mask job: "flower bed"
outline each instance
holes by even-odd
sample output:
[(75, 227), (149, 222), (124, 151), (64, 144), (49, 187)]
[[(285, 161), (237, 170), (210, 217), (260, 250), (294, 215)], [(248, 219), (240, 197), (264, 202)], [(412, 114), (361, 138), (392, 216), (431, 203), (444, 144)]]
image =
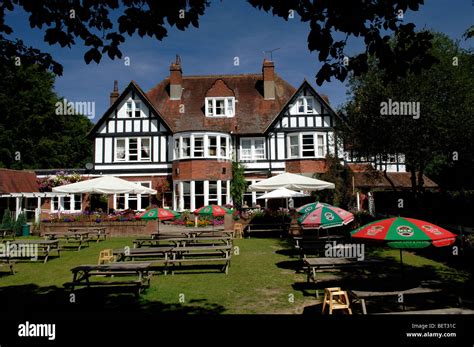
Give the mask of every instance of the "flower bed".
[(132, 236), (138, 236), (149, 235), (158, 229), (157, 220), (139, 221), (134, 221), (104, 221), (99, 223), (95, 222), (66, 222), (44, 223), (40, 223), (40, 236), (44, 235), (44, 233), (66, 232), (69, 228), (76, 227), (105, 227), (108, 235), (113, 237), (117, 236), (121, 237)]

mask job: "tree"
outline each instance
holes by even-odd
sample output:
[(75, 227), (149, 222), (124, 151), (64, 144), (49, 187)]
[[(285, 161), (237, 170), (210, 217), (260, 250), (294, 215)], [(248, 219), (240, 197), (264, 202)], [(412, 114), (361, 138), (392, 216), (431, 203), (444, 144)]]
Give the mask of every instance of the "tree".
[[(472, 52), (461, 49), (458, 44), (442, 34), (435, 33), (431, 53), (440, 61), (429, 69), (424, 69), (420, 75), (409, 74), (405, 77), (389, 83), (384, 80), (384, 71), (378, 70), (376, 60), (370, 61), (369, 71), (361, 77), (352, 77), (349, 83), (351, 99), (344, 107), (347, 123), (342, 125), (340, 130), (343, 134), (346, 146), (363, 156), (370, 157), (379, 154), (384, 155), (398, 153), (404, 154), (407, 167), (411, 174), (412, 190), (415, 194), (423, 191), (423, 174), (428, 170), (433, 171), (442, 162), (446, 165), (470, 167), (470, 173), (474, 164), (471, 146), (474, 140), (474, 81), (473, 77), (474, 59)], [(408, 110), (412, 109), (411, 114), (396, 114), (395, 105), (401, 110), (403, 105)], [(472, 186), (472, 175), (470, 179), (459, 183), (461, 187), (468, 184)], [(393, 106), (390, 112), (386, 112), (389, 102)], [(419, 113), (413, 112), (418, 108)]]
[(239, 206), (242, 204), (243, 195), (247, 188), (247, 183), (245, 180), (244, 171), (245, 169), (243, 165), (238, 162), (232, 162), (232, 174), (233, 176), (230, 189), (231, 195), (234, 205)]
[(326, 158), (326, 171), (321, 174), (314, 174), (313, 177), (319, 179), (336, 184), (334, 190), (330, 189), (319, 191), (314, 193), (318, 200), (337, 206), (344, 208), (349, 208), (351, 200), (351, 190), (352, 184), (350, 179), (350, 175), (348, 167), (341, 164), (340, 159), (333, 156), (327, 155)]
[(27, 221), (26, 218), (25, 214), (24, 212), (20, 212), (15, 222), (13, 222), (13, 229), (17, 235), (19, 235), (21, 234), (23, 225), (25, 225)]
[[(303, 22), (309, 23), (308, 50), (319, 52), (318, 59), (324, 63), (316, 76), (318, 86), (334, 77), (344, 82), (347, 75), (352, 70), (357, 76), (368, 69), (367, 60), (369, 55), (374, 55), (378, 60), (378, 67), (387, 71), (387, 77), (403, 76), (407, 71), (419, 72), (422, 67), (430, 66), (434, 60), (428, 53), (430, 36), (427, 32), (415, 32), (413, 23), (402, 23), (407, 10), (417, 11), (424, 0), (351, 0), (312, 1), (290, 0), (247, 0), (253, 7), (273, 14), (287, 20), (298, 14)], [(55, 0), (44, 2), (24, 0), (4, 0), (0, 5), (0, 62), (7, 63), (20, 60), (24, 64), (38, 63), (57, 74), (62, 74), (62, 66), (53, 60), (51, 56), (31, 47), (26, 47), (21, 40), (9, 37), (14, 34), (12, 28), (5, 24), (5, 17), (17, 7), (29, 13), (30, 26), (44, 31), (44, 41), (51, 45), (70, 47), (80, 41), (90, 48), (84, 55), (84, 60), (88, 65), (92, 60), (99, 63), (105, 53), (112, 59), (123, 57), (119, 46), (125, 42), (125, 37), (137, 34), (141, 37), (147, 36), (162, 41), (167, 35), (169, 28), (174, 26), (183, 31), (191, 25), (198, 28), (200, 18), (211, 3), (206, 0), (173, 0), (163, 1), (141, 0), (71, 0), (67, 1)], [(366, 47), (365, 52), (350, 57), (344, 50), (349, 37), (363, 38)], [(399, 38), (397, 46), (389, 46), (389, 36), (382, 33), (391, 31)]]
[(53, 91), (54, 83), (54, 75), (35, 65), (27, 67), (23, 66), (0, 65), (0, 115), (0, 166), (13, 169), (45, 169), (63, 167), (83, 167), (91, 158), (92, 143), (86, 136), (92, 125), (89, 119), (82, 115), (70, 115), (56, 112), (56, 103), (61, 100)]
[(12, 230), (13, 228), (14, 221), (12, 220), (12, 216), (11, 211), (7, 208), (4, 212), (2, 219), (2, 221), (1, 228), (4, 229)]

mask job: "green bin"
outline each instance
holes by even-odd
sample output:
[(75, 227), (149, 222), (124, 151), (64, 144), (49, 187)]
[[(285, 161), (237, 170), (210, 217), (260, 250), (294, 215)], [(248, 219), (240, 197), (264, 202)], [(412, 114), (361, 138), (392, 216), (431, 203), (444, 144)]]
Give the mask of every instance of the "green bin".
[(28, 224), (24, 224), (22, 227), (22, 236), (29, 236), (30, 234), (30, 225)]

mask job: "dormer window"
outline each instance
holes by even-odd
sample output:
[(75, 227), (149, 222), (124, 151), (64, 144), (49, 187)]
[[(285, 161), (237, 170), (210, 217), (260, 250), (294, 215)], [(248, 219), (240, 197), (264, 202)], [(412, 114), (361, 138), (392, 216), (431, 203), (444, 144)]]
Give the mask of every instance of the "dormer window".
[(310, 114), (314, 113), (314, 101), (313, 97), (301, 97), (297, 99), (297, 112), (301, 114)]
[(206, 117), (233, 117), (235, 113), (235, 102), (234, 97), (219, 98), (206, 98), (205, 103), (206, 101)]

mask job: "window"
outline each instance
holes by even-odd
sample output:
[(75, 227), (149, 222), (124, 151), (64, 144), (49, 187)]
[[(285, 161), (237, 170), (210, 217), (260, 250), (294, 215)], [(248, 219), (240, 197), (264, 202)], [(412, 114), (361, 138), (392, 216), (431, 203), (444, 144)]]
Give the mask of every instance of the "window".
[(230, 152), (228, 147), (229, 145), (228, 140), (229, 136), (214, 134), (193, 135), (189, 134), (183, 134), (174, 138), (174, 159), (176, 160), (188, 158), (218, 158), (229, 159)]
[(195, 137), (194, 140), (194, 157), (203, 157), (204, 155), (204, 137), (200, 136), (202, 137)]
[(204, 186), (204, 181), (195, 181), (195, 205), (196, 209), (201, 207), (204, 206), (205, 197)]
[(150, 154), (150, 139), (148, 138), (145, 138), (141, 139), (141, 160), (149, 160), (151, 159)]
[(56, 211), (60, 210), (65, 211), (81, 211), (82, 209), (82, 195), (80, 194), (71, 194), (73, 195), (69, 195), (61, 197), (52, 197), (51, 200), (51, 211)]
[(298, 146), (299, 139), (299, 135), (290, 135), (289, 138), (289, 143), (290, 151), (289, 149), (290, 158), (295, 158), (299, 156), (299, 144)]
[(218, 202), (218, 194), (217, 181), (209, 181), (209, 193), (208, 198), (209, 204), (217, 204)]
[(133, 106), (131, 101), (128, 101), (126, 105), (126, 111), (127, 117), (132, 117), (132, 108)]
[(313, 157), (315, 156), (314, 145), (314, 136), (311, 134), (306, 134), (302, 135), (302, 157)]
[(137, 118), (141, 117), (141, 102), (137, 101), (135, 103), (135, 117)]
[(227, 156), (227, 139), (224, 137), (220, 137), (220, 156), (226, 158)]
[(128, 153), (129, 157), (129, 161), (137, 161), (138, 159), (138, 138), (130, 138), (129, 140)]
[[(150, 196), (147, 194), (130, 194), (119, 194), (115, 195), (115, 208), (118, 210), (128, 209), (137, 210), (145, 210), (150, 204)], [(146, 187), (151, 188), (151, 184), (150, 180), (145, 182), (133, 182), (139, 184)]]
[(257, 159), (264, 159), (265, 157), (265, 153), (264, 140), (262, 139), (256, 139), (254, 142), (254, 158)]
[(116, 144), (116, 160), (119, 161), (125, 161), (126, 159), (126, 139), (117, 139)]
[(303, 134), (300, 133), (288, 135), (288, 152), (289, 158), (323, 158), (326, 153), (325, 146), (326, 142), (325, 139), (325, 135), (321, 134)]
[(182, 158), (186, 158), (190, 157), (190, 152), (191, 148), (190, 143), (190, 138), (188, 137), (183, 137), (182, 139), (181, 156)]
[(265, 142), (264, 138), (242, 138), (240, 141), (241, 146), (240, 151), (240, 160), (256, 160), (265, 159)]
[(208, 138), (209, 144), (208, 149), (210, 158), (211, 157), (216, 157), (217, 155), (217, 137), (215, 136), (209, 136)]
[(235, 112), (235, 100), (232, 96), (228, 98), (206, 98), (206, 116), (209, 117), (217, 116), (218, 117), (230, 117), (234, 116)]
[(151, 161), (151, 138), (117, 138), (115, 144), (115, 161)]
[(314, 113), (314, 98), (312, 97), (301, 97), (297, 99), (296, 107), (297, 109), (297, 113), (308, 114)]

